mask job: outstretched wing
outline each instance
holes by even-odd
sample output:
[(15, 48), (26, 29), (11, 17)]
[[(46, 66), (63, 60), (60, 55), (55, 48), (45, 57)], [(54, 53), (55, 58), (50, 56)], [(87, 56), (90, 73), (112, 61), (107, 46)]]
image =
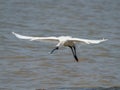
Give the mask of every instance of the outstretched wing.
[(71, 41), (75, 42), (79, 42), (87, 44), (97, 44), (108, 40), (109, 39), (104, 39), (104, 38), (100, 40), (94, 40), (84, 39), (76, 38), (72, 38)]
[(14, 34), (17, 38), (22, 39), (26, 39), (31, 41), (35, 40), (39, 41), (40, 40), (47, 40), (54, 41), (58, 41), (58, 38), (56, 37), (37, 37), (25, 36), (18, 34), (14, 32), (11, 33)]

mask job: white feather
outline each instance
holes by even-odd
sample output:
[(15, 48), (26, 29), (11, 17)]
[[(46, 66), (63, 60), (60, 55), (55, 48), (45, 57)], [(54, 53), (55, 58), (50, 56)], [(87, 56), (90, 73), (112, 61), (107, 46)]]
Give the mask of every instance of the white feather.
[(79, 42), (89, 44), (97, 44), (108, 40), (109, 39), (104, 39), (104, 38), (100, 40), (94, 40), (82, 39), (76, 38), (72, 38), (72, 41), (77, 42)]
[[(21, 35), (14, 32), (11, 33), (14, 34), (17, 38), (22, 39), (27, 39), (31, 41), (36, 40), (38, 41), (43, 40), (57, 41), (59, 41), (59, 44), (58, 42), (57, 46), (60, 45), (66, 46), (67, 45), (69, 46), (69, 45), (74, 43), (75, 42), (83, 43), (88, 44), (97, 44), (108, 40), (109, 39), (104, 39), (104, 38), (100, 40), (93, 40), (85, 39), (75, 38), (70, 37), (72, 36), (67, 36), (53, 37), (34, 37)], [(67, 43), (67, 44), (66, 44), (66, 43)]]
[(59, 39), (55, 37), (37, 37), (25, 36), (18, 34), (14, 32), (11, 33), (14, 34), (17, 38), (22, 39), (27, 39), (31, 41), (38, 40), (38, 41), (41, 40), (54, 40), (52, 41), (57, 40)]

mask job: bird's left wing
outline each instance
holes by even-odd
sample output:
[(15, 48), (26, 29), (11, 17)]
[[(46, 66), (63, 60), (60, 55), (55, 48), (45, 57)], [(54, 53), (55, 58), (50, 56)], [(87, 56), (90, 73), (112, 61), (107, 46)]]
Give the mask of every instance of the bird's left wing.
[(109, 39), (104, 39), (104, 38), (100, 40), (94, 40), (84, 39), (76, 38), (72, 38), (71, 41), (75, 42), (79, 42), (87, 44), (97, 44), (108, 40)]
[(14, 32), (11, 33), (14, 34), (17, 38), (22, 39), (26, 39), (32, 41), (36, 40), (37, 41), (44, 40), (57, 41), (58, 41), (58, 38), (56, 37), (34, 37), (21, 35)]

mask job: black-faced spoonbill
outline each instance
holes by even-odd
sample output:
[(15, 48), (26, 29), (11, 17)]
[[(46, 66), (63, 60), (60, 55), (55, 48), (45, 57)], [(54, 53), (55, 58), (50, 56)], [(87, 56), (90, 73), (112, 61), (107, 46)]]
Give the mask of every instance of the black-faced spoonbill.
[(58, 41), (58, 43), (55, 48), (51, 51), (51, 55), (55, 50), (58, 50), (61, 46), (65, 46), (69, 47), (72, 51), (74, 57), (77, 62), (79, 61), (76, 54), (76, 50), (75, 43), (80, 42), (78, 43), (92, 44), (97, 44), (105, 41), (108, 39), (94, 40), (83, 39), (77, 38), (73, 38), (70, 36), (66, 36), (52, 37), (37, 37), (25, 36), (18, 34), (14, 32), (11, 33), (14, 34), (17, 38), (22, 39), (27, 39), (31, 41), (35, 41), (34, 40), (38, 41), (43, 40)]

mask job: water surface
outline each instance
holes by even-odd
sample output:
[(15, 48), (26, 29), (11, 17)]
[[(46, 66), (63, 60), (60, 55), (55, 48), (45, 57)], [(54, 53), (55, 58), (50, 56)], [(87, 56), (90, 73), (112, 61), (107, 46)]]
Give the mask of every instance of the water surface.
[[(120, 35), (120, 0), (0, 0), (0, 88), (7, 90), (33, 90), (41, 88), (64, 87), (105, 87), (120, 86)], [(78, 55), (80, 61), (78, 63), (74, 61), (71, 51), (67, 48), (63, 48), (58, 51), (52, 55), (48, 54), (54, 47), (57, 43), (38, 42), (36, 41), (32, 42), (24, 40), (20, 40), (11, 34), (13, 31), (24, 35), (39, 36), (52, 36), (69, 35), (75, 37), (93, 39), (100, 39), (105, 38), (109, 39), (108, 41), (97, 45), (77, 45), (77, 49)]]

